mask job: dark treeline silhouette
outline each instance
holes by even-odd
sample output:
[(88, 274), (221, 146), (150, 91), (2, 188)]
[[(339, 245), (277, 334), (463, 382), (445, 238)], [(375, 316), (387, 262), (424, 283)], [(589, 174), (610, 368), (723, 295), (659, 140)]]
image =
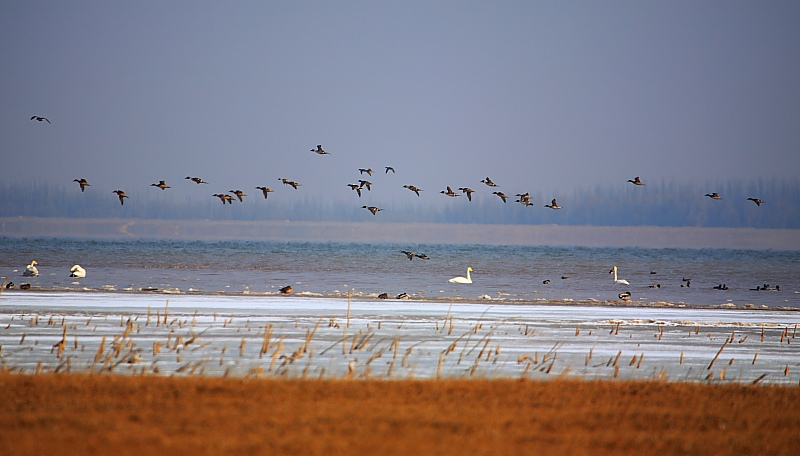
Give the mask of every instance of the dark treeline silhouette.
[[(800, 229), (800, 180), (731, 180), (700, 185), (671, 182), (650, 182), (645, 186), (615, 184), (581, 188), (562, 194), (532, 193), (531, 200), (535, 205), (527, 207), (515, 202), (511, 194), (506, 204), (486, 190), (475, 194), (471, 203), (465, 197), (449, 198), (443, 195), (427, 195), (423, 198), (394, 198), (375, 216), (362, 207), (367, 201), (355, 197), (351, 200), (327, 200), (318, 196), (290, 193), (289, 197), (264, 199), (254, 193), (243, 202), (223, 205), (217, 198), (200, 199), (174, 195), (166, 192), (128, 200), (123, 207), (113, 193), (93, 191), (91, 187), (83, 194), (75, 186), (55, 184), (0, 184), (0, 217), (28, 216), (39, 217), (180, 219), (259, 221), (269, 220), (405, 222), (440, 223), (523, 224), (591, 225), (598, 226), (665, 226), (738, 227)], [(552, 210), (544, 207), (554, 196), (563, 210)], [(724, 199), (714, 200), (703, 195), (717, 191)], [(747, 200), (750, 196), (765, 200), (761, 207)]]

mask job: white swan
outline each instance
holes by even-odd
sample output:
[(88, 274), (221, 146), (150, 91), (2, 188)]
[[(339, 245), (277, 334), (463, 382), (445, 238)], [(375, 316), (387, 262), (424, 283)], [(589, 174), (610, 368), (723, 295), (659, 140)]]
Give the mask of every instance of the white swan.
[(33, 260), (30, 265), (27, 266), (25, 271), (23, 272), (23, 276), (36, 276), (40, 275), (38, 269), (34, 266), (39, 263), (35, 260)]
[(474, 270), (470, 267), (468, 267), (466, 275), (466, 277), (455, 277), (449, 280), (448, 282), (453, 283), (460, 283), (471, 284), (472, 282), (470, 274), (470, 272), (474, 272)]
[(630, 285), (628, 281), (623, 279), (618, 279), (617, 272), (617, 266), (614, 266), (610, 272), (609, 270), (609, 273), (613, 273), (613, 283), (615, 284), (626, 285)]
[(70, 273), (70, 277), (82, 278), (86, 278), (86, 273), (85, 269), (81, 267), (82, 266), (76, 264), (70, 269), (71, 275)]

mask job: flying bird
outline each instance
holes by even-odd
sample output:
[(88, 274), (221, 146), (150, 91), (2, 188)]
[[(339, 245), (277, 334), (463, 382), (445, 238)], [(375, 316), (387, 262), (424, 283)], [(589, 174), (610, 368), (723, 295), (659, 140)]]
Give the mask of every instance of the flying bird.
[(362, 206), (362, 208), (364, 208), (368, 210), (374, 215), (376, 215), (378, 211), (383, 211), (380, 208), (372, 206)]
[(30, 120), (35, 120), (40, 122), (45, 121), (49, 124), (51, 124), (51, 123), (48, 118), (37, 116), (32, 116)]
[(472, 201), (472, 194), (475, 191), (467, 187), (462, 187), (458, 189), (461, 190), (467, 196), (469, 201)]
[(200, 178), (196, 177), (191, 177), (187, 176), (185, 179), (191, 180), (197, 184), (207, 184), (207, 182)]
[(360, 168), (359, 171), (361, 174), (366, 173), (371, 176), (372, 175), (374, 171), (371, 168), (367, 169)]
[(230, 190), (229, 193), (236, 195), (240, 202), (243, 202), (243, 197), (246, 196), (248, 196), (241, 190), (237, 190), (239, 189), (235, 190)]
[(447, 186), (447, 190), (445, 191), (440, 191), (440, 193), (444, 194), (447, 196), (451, 197), (455, 197), (460, 196), (460, 195), (452, 190), (451, 187)]
[(117, 194), (121, 205), (124, 205), (124, 198), (129, 198), (127, 194), (124, 191), (120, 190), (116, 190), (111, 193), (115, 193)]
[(385, 168), (385, 172), (387, 175), (390, 170), (392, 173), (396, 173), (393, 167), (387, 166)]
[(507, 196), (502, 192), (491, 192), (501, 198), (505, 204), (507, 201)]
[(765, 202), (764, 201), (760, 199), (756, 198), (748, 198), (746, 199), (752, 201), (758, 206)]
[(362, 187), (360, 185), (356, 184), (347, 184), (351, 189), (356, 191), (359, 197), (363, 196), (362, 195), (361, 191)]
[(90, 186), (86, 179), (82, 178), (80, 179), (74, 179), (73, 182), (78, 182), (80, 186), (81, 190), (81, 192), (84, 192), (85, 188), (85, 187)]
[(420, 191), (424, 191), (423, 190), (418, 188), (418, 187), (411, 185), (404, 185), (403, 187), (408, 189), (413, 192), (417, 194), (417, 196), (421, 196), (419, 194)]
[(267, 199), (268, 195), (268, 193), (273, 192), (275, 192), (274, 191), (267, 187), (263, 187), (259, 186), (255, 188), (261, 190), (263, 194), (265, 199)]
[(283, 184), (292, 186), (295, 190), (296, 189), (303, 184), (292, 181), (288, 179), (280, 178), (277, 179), (281, 181), (282, 181)]
[(317, 149), (311, 149), (311, 151), (316, 153), (320, 155), (323, 155), (330, 154), (324, 150), (323, 149), (321, 145), (317, 145), (316, 148)]
[(710, 197), (711, 199), (720, 200), (723, 198), (716, 192), (714, 192), (710, 194), (705, 194), (704, 196)]
[(212, 196), (218, 197), (224, 206), (225, 203), (232, 204), (233, 198), (232, 196), (224, 194), (213, 194)]
[(414, 254), (412, 252), (406, 251), (401, 251), (401, 253), (405, 254), (409, 260), (413, 260)]
[(359, 180), (359, 182), (362, 188), (365, 187), (366, 187), (368, 191), (371, 191), (371, 187), (372, 183), (368, 181), (364, 180)]
[(632, 180), (629, 179), (627, 182), (633, 183), (635, 185), (641, 186), (646, 185), (639, 179), (641, 178), (637, 176)]
[(483, 180), (481, 180), (481, 182), (488, 186), (492, 187), (496, 187), (497, 185), (493, 183), (491, 179), (488, 177), (487, 177)]
[(560, 209), (562, 208), (557, 204), (556, 199), (553, 199), (550, 205), (546, 205), (543, 207), (547, 207), (555, 210)]
[(150, 185), (159, 188), (162, 190), (164, 190), (171, 187), (166, 184), (164, 180), (160, 180), (159, 183), (156, 184), (156, 183)]

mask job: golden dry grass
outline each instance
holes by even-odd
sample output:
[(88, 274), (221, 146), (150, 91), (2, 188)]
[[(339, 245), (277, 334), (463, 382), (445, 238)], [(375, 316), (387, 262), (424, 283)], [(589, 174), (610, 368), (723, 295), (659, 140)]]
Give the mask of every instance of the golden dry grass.
[(800, 388), (790, 387), (682, 384), (650, 382), (616, 382), (484, 380), (421, 381), (267, 380), (60, 375), (0, 375), (0, 454), (27, 455), (58, 454), (172, 455), (263, 454), (379, 454), (383, 455), (476, 454), (795, 454), (800, 446)]

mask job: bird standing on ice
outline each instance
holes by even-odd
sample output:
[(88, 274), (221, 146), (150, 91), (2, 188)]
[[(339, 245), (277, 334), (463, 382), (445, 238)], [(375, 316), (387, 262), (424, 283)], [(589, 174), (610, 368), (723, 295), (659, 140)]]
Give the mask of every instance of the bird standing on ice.
[(616, 284), (626, 285), (630, 285), (628, 281), (623, 279), (618, 279), (617, 273), (618, 269), (617, 266), (613, 266), (612, 270), (608, 272), (613, 274), (613, 283)]
[(448, 282), (453, 283), (460, 283), (469, 284), (473, 283), (470, 274), (470, 272), (474, 272), (474, 270), (470, 267), (469, 266), (466, 273), (466, 277), (455, 277), (451, 279), (448, 280)]

